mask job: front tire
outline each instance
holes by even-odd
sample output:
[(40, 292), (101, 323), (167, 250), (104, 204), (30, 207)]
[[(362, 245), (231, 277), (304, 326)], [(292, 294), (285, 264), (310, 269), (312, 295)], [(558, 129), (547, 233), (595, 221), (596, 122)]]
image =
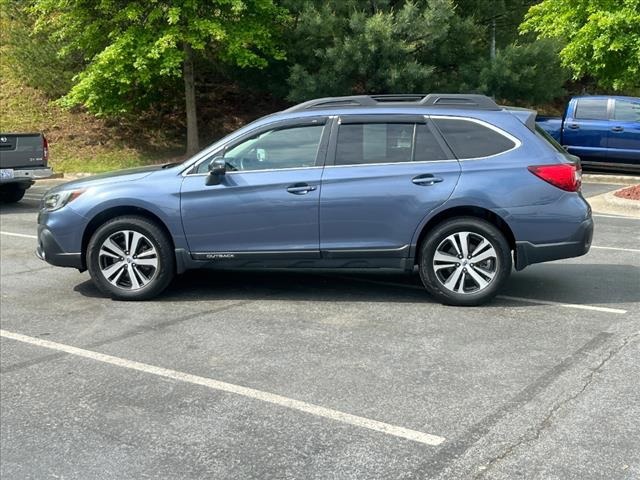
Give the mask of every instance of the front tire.
[(497, 294), (509, 276), (512, 268), (511, 250), (505, 236), (492, 224), (482, 219), (471, 217), (461, 217), (445, 221), (429, 233), (421, 248), (420, 255), (419, 270), (422, 281), (429, 293), (444, 304), (462, 306), (474, 306), (488, 302)]
[(169, 285), (175, 275), (175, 260), (170, 241), (165, 232), (154, 223), (144, 217), (132, 216), (122, 216), (108, 221), (97, 229), (89, 242), (86, 259), (89, 272), (96, 286), (104, 293), (115, 299), (126, 300), (146, 300), (155, 297)]

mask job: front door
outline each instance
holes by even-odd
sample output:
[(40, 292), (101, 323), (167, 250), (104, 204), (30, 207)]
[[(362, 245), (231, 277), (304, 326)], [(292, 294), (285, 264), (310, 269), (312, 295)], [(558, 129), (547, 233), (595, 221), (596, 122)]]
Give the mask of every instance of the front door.
[(341, 116), (330, 155), (323, 173), (320, 209), (320, 247), (323, 255), (334, 258), (367, 257), (404, 257), (408, 255), (412, 238), (421, 220), (431, 211), (446, 201), (453, 191), (460, 173), (460, 165), (436, 136), (424, 116), (379, 115), (353, 116)]
[(319, 254), (319, 237), (318, 216), (320, 184), (328, 134), (325, 130), (326, 118), (315, 118), (264, 127), (243, 137), (211, 157), (218, 157), (223, 154), (228, 170), (218, 185), (206, 185), (208, 159), (191, 174), (185, 176), (181, 191), (181, 211), (184, 229), (192, 256), (201, 259), (236, 259), (248, 256), (283, 258), (291, 254), (304, 258), (317, 258)]

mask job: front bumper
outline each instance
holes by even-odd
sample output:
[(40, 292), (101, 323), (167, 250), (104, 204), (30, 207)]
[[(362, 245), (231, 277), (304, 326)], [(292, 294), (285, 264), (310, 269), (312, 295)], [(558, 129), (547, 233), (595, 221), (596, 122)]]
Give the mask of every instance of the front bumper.
[(81, 253), (70, 253), (64, 252), (46, 226), (38, 225), (38, 245), (36, 249), (36, 256), (50, 264), (56, 266), (76, 268), (82, 271), (85, 270), (82, 259)]
[(568, 241), (549, 244), (534, 244), (527, 241), (516, 241), (516, 270), (523, 270), (527, 265), (555, 260), (581, 256), (587, 253), (590, 248), (593, 235), (594, 227), (593, 219), (590, 217), (582, 222), (573, 237)]
[(6, 178), (0, 179), (0, 183), (4, 184), (11, 183), (34, 183), (32, 182), (39, 179), (50, 178), (53, 174), (53, 169), (46, 167), (40, 168), (13, 169), (13, 178)]

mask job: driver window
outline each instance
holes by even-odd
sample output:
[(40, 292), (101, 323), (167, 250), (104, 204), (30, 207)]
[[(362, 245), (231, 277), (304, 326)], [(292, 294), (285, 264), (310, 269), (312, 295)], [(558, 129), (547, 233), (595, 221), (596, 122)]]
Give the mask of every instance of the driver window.
[(309, 167), (315, 166), (318, 149), (324, 125), (313, 125), (271, 130), (264, 132), (237, 145), (226, 152), (224, 156), (229, 171), (240, 171), (274, 169)]

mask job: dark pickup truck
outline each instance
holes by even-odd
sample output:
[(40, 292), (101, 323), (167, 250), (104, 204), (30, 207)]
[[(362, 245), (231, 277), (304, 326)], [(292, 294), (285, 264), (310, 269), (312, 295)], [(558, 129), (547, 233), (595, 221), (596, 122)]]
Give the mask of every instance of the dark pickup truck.
[(0, 200), (8, 203), (17, 202), (23, 197), (26, 190), (38, 179), (50, 177), (53, 173), (48, 166), (48, 144), (45, 136), (39, 133), (27, 134), (20, 134), (0, 133)]
[(640, 98), (619, 96), (583, 96), (570, 99), (563, 118), (537, 117), (536, 123), (553, 137), (572, 154), (580, 157), (582, 165), (601, 168), (640, 171)]

